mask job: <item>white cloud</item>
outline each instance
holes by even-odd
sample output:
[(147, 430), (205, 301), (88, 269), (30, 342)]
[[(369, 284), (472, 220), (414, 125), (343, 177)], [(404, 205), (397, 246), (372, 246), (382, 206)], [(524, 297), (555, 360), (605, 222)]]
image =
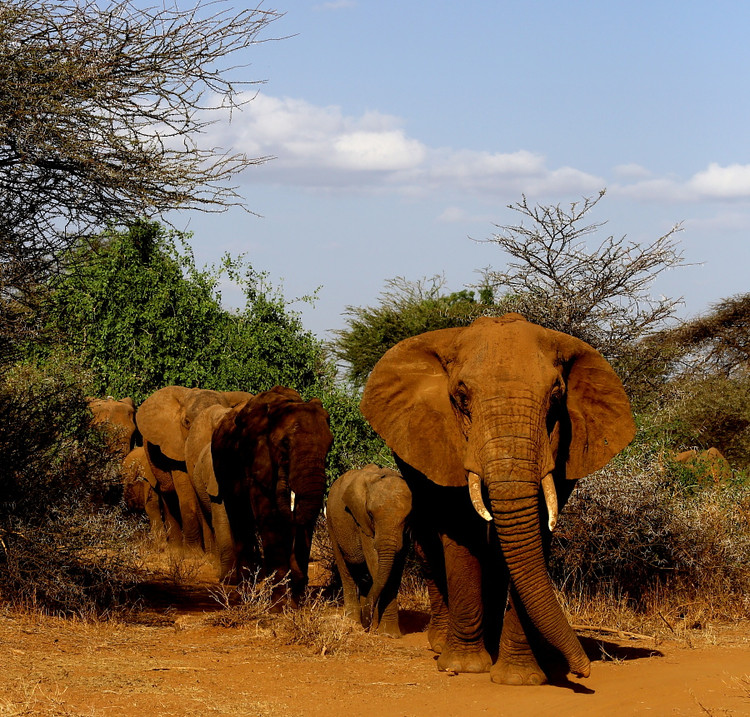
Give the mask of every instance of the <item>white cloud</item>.
[(717, 163), (711, 163), (707, 169), (695, 174), (689, 182), (688, 187), (699, 195), (706, 198), (727, 199), (750, 198), (750, 165), (733, 164), (723, 168)]
[(467, 217), (466, 211), (458, 207), (452, 206), (446, 208), (437, 218), (438, 221), (444, 223), (452, 223), (465, 221)]
[(356, 7), (357, 3), (353, 0), (331, 0), (331, 1), (318, 4), (314, 6), (314, 9), (318, 11), (325, 11), (336, 10), (353, 7)]
[(633, 180), (637, 179), (640, 180), (648, 178), (652, 176), (650, 171), (644, 167), (636, 163), (628, 163), (616, 166), (613, 171), (614, 175), (625, 180), (629, 179)]
[[(626, 196), (639, 201), (660, 201), (692, 203), (708, 200), (727, 201), (750, 199), (750, 165), (732, 164), (724, 167), (716, 163), (712, 163), (705, 169), (697, 172), (686, 181), (673, 176), (654, 177), (645, 169), (644, 178), (639, 179), (636, 172), (631, 172), (631, 177), (621, 176), (625, 179), (631, 178), (637, 180), (629, 184), (625, 182), (609, 186), (613, 194)], [(624, 165), (628, 167), (636, 167), (639, 165)]]
[(356, 131), (342, 134), (332, 142), (333, 153), (329, 160), (331, 165), (355, 171), (370, 170), (392, 171), (406, 169), (419, 165), (424, 158), (425, 150), (422, 144), (417, 141), (406, 138), (402, 130), (378, 131)]
[(499, 152), (430, 147), (408, 135), (400, 118), (374, 111), (357, 116), (346, 115), (339, 106), (317, 106), (300, 99), (275, 97), (260, 93), (239, 112), (235, 111), (231, 121), (212, 125), (208, 138), (211, 145), (254, 156), (274, 156), (274, 160), (259, 168), (250, 168), (242, 177), (243, 181), (284, 184), (322, 189), (395, 192), (407, 196), (421, 196), (438, 191), (456, 192), (502, 200), (524, 194), (533, 197), (590, 194), (607, 185), (606, 179), (572, 167), (550, 168), (544, 155), (526, 150)]

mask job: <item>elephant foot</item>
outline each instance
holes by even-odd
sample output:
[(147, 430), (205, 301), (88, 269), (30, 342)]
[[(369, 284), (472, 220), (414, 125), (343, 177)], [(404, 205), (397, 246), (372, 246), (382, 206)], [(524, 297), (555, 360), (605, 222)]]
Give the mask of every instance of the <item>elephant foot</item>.
[(354, 607), (350, 607), (345, 604), (344, 609), (344, 614), (345, 616), (358, 624), (362, 624), (362, 620), (361, 611), (358, 604)]
[(528, 658), (511, 661), (500, 659), (492, 667), (490, 671), (490, 676), (492, 681), (499, 684), (512, 685), (539, 685), (546, 684), (548, 681), (546, 676), (533, 657), (529, 656)]
[(401, 638), (402, 634), (397, 621), (381, 621), (376, 630), (376, 634), (392, 638)]
[(444, 645), (437, 662), (438, 670), (459, 673), (482, 673), (490, 671), (492, 663), (489, 653), (482, 647), (466, 648), (460, 650), (447, 644)]
[(428, 642), (431, 648), (435, 653), (440, 654), (443, 652), (447, 643), (447, 630), (445, 626), (435, 624), (431, 621), (428, 628)]

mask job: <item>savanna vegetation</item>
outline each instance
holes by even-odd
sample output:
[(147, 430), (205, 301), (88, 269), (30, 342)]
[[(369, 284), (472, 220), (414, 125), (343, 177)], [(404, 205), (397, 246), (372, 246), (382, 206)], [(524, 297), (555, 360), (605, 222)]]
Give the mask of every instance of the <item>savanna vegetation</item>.
[[(616, 367), (631, 397), (640, 431), (632, 446), (599, 473), (582, 480), (557, 528), (552, 549), (553, 571), (569, 603), (597, 599), (621, 603), (639, 620), (655, 611), (670, 625), (689, 602), (711, 617), (750, 615), (750, 365), (750, 299), (732, 296), (689, 323), (675, 318), (679, 298), (651, 299), (651, 284), (660, 273), (683, 263), (675, 229), (645, 247), (611, 235), (598, 239), (604, 225), (588, 218), (605, 193), (571, 205), (514, 204), (522, 223), (502, 227), (489, 240), (513, 258), (503, 268), (484, 268), (479, 286), (448, 289), (443, 278), (389, 280), (377, 306), (349, 306), (346, 324), (329, 347), (311, 334), (270, 278), (243, 258), (227, 257), (217, 267), (197, 268), (186, 236), (153, 219), (174, 208), (220, 209), (240, 199), (226, 180), (262, 159), (215, 154), (196, 143), (206, 120), (208, 90), (230, 107), (240, 103), (241, 87), (219, 69), (233, 51), (258, 42), (277, 13), (260, 9), (204, 17), (176, 9), (137, 9), (129, 3), (78, 2), (76, 12), (53, 0), (0, 1), (0, 360), (0, 599), (60, 614), (97, 614), (133, 605), (146, 570), (131, 538), (145, 527), (123, 511), (119, 464), (89, 421), (85, 396), (130, 396), (137, 402), (168, 384), (257, 392), (283, 383), (307, 397), (319, 396), (330, 414), (334, 441), (328, 468), (330, 478), (368, 462), (388, 463), (388, 452), (358, 411), (359, 394), (373, 365), (385, 351), (403, 338), (434, 329), (466, 325), (476, 317), (516, 311), (544, 326), (576, 335), (600, 350)], [(731, 479), (718, 483), (672, 462), (680, 449), (717, 447), (732, 465)], [(221, 285), (225, 279), (240, 285), (246, 304), (235, 311), (222, 304)], [(167, 127), (166, 135), (154, 137), (153, 125)]]

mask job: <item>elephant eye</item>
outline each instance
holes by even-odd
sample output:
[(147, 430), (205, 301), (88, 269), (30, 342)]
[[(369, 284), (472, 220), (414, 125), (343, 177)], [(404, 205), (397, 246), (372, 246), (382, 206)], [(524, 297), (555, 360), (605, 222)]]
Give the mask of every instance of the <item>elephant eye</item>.
[(454, 403), (461, 413), (469, 417), (471, 413), (471, 403), (467, 387), (463, 383), (459, 383), (456, 388), (456, 389), (451, 397)]
[(550, 394), (550, 405), (552, 406), (556, 405), (563, 399), (564, 393), (564, 388), (562, 383), (556, 383), (553, 387)]

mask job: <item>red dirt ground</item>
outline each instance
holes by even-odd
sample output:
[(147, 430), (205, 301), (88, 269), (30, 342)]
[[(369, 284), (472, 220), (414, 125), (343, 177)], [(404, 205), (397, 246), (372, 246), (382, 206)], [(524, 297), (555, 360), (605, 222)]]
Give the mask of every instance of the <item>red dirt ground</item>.
[(208, 595), (208, 583), (195, 585), (191, 594), (171, 595), (172, 606), (148, 609), (134, 623), (116, 622), (89, 623), (0, 612), (0, 715), (165, 716), (229, 715), (310, 717), (391, 716), (408, 717), (497, 715), (565, 717), (651, 715), (750, 715), (750, 623), (706, 627), (690, 640), (658, 642), (590, 634), (581, 638), (594, 660), (590, 679), (539, 687), (503, 687), (491, 683), (488, 675), (452, 675), (438, 672), (424, 631), (427, 616), (413, 611), (401, 613), (408, 633), (400, 641), (366, 635), (329, 609), (329, 623), (351, 633), (348, 649), (326, 654), (310, 647), (288, 644), (271, 619), (240, 628), (215, 627), (210, 620), (221, 609)]

